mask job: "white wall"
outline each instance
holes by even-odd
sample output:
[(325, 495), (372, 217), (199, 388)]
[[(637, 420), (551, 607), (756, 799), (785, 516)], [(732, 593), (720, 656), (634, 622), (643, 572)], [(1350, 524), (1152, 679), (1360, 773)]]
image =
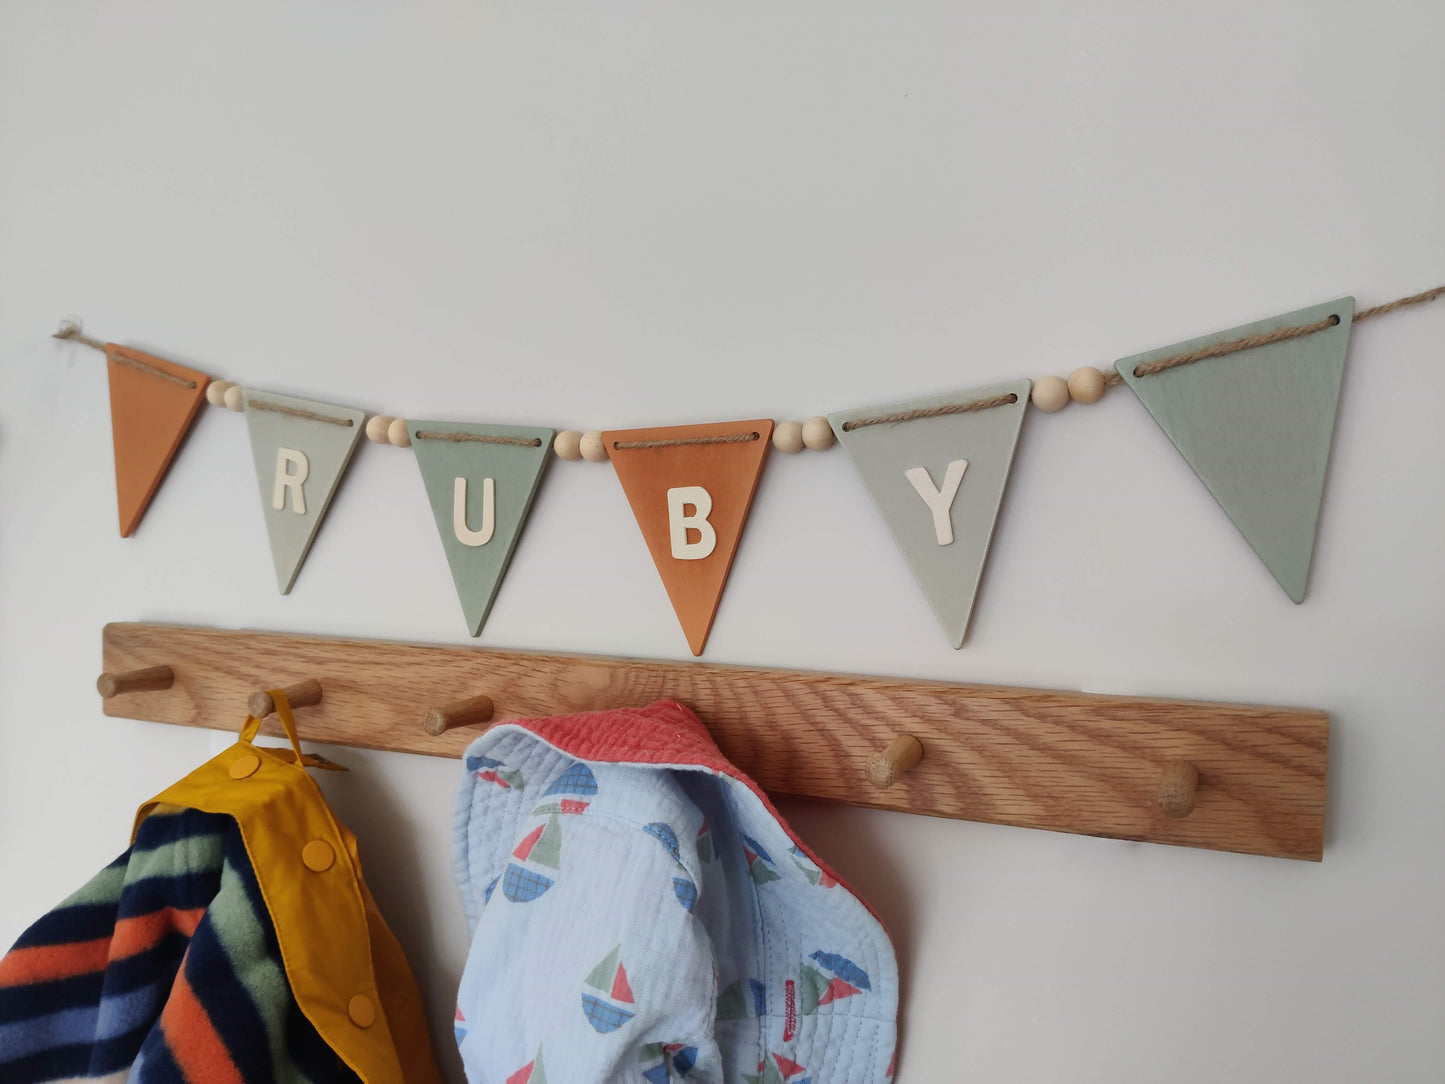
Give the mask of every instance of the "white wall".
[[(983, 4), (115, 4), (13, 0), (0, 8), (0, 943), (122, 849), (134, 806), (226, 744), (218, 735), (102, 718), (93, 688), (104, 621), (143, 619), (453, 642), (467, 638), (411, 455), (366, 445), (290, 598), (275, 595), (242, 419), (208, 411), (134, 539), (115, 537), (105, 373), (98, 354), (48, 338), (62, 315), (82, 314), (89, 331), (233, 378), (391, 413), (590, 427), (809, 414), (1110, 359), (1350, 292), (1367, 305), (1445, 281), (1445, 7), (1405, 3)], [(1365, 325), (1355, 336), (1308, 602), (1292, 607), (1131, 395), (1028, 420), (968, 646), (950, 650), (841, 453), (772, 459), (707, 654), (721, 661), (1325, 707), (1333, 718), (1327, 853), (1319, 866), (787, 802), (797, 828), (875, 904), (893, 930), (906, 982), (901, 1081), (1435, 1081), (1445, 1077), (1445, 803), (1441, 802), (1445, 505), (1445, 306)], [(482, 642), (516, 647), (683, 657), (687, 650), (619, 489), (607, 467), (560, 463), (548, 479)], [(372, 886), (419, 970), (444, 1044), (466, 933), (445, 857), (454, 765), (436, 759), (342, 751), (353, 773), (323, 782), (363, 844)]]

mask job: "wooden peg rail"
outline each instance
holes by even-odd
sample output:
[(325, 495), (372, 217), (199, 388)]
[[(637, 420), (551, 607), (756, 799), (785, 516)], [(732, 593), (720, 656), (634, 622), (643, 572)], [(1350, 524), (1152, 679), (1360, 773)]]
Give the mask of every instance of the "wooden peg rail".
[[(217, 729), (238, 730), (254, 692), (312, 682), (317, 695), (295, 713), (301, 736), (306, 741), (454, 757), (493, 720), (638, 706), (666, 697), (685, 703), (706, 723), (725, 755), (773, 795), (801, 796), (887, 810), (1315, 861), (1322, 856), (1329, 721), (1324, 712), (722, 666), (703, 663), (617, 659), (126, 623), (104, 627), (102, 664), (110, 676), (169, 666), (174, 679), (120, 689), (102, 701), (106, 715)], [(275, 717), (268, 717), (262, 731), (281, 733)]]

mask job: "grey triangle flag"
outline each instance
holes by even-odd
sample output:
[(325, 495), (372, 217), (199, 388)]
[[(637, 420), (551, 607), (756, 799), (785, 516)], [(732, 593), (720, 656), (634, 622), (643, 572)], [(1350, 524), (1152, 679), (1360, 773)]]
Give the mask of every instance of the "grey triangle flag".
[[(1290, 598), (1297, 603), (1304, 600), (1354, 309), (1354, 299), (1347, 297), (1118, 361), (1119, 373), (1194, 470)], [(1333, 317), (1337, 322), (1306, 335), (1211, 357), (1148, 375), (1136, 375), (1136, 369), (1157, 360), (1287, 328), (1327, 322)]]
[(413, 447), (468, 627), (473, 636), (479, 635), (508, 566), (550, 456), (554, 430), (435, 421), (407, 421)]
[(241, 392), (279, 591), (288, 594), (362, 436), (365, 414), (357, 410), (247, 388)]
[[(954, 393), (831, 414), (828, 420), (851, 459), (954, 648), (962, 647), (1032, 384), (1027, 379)], [(977, 403), (980, 407), (936, 413), (949, 407), (970, 407)]]

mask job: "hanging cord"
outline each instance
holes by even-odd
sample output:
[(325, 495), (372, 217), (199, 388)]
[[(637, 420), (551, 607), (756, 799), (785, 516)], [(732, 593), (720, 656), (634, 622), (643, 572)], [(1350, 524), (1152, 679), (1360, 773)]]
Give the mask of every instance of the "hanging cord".
[[(1134, 367), (1134, 375), (1141, 378), (1205, 360), (1310, 335), (1340, 325), (1339, 315), (1333, 315), (1309, 324), (1286, 327), (1172, 355)], [(916, 420), (981, 411), (1017, 402), (1017, 395), (1009, 395), (852, 420), (841, 426), (847, 432), (873, 425), (903, 423)], [(118, 362), (193, 388), (196, 384), (139, 361), (109, 352), (106, 344), (82, 334), (79, 322), (70, 318), (52, 336), (57, 339), (72, 340), (102, 352)], [(761, 439), (755, 432), (726, 436), (614, 442), (613, 448), (621, 450), (748, 442)], [(1353, 315), (1352, 325), (1414, 305), (1427, 303), (1445, 295), (1445, 284), (1428, 290), (1362, 310)], [(525, 439), (427, 431), (416, 435), (423, 439), (540, 446), (540, 441)], [(349, 427), (353, 421), (251, 399), (249, 407)], [(1125, 380), (1115, 367), (1102, 373), (1104, 388), (1117, 386)]]
[(424, 431), (419, 430), (415, 435), (419, 440), (435, 440), (451, 442), (470, 442), (497, 445), (527, 447), (541, 447), (542, 441), (538, 438), (526, 438), (458, 432)]
[(340, 418), (303, 409), (290, 407), (260, 399), (251, 398), (246, 401), (247, 409), (266, 411), (309, 420), (319, 421), (343, 427), (351, 427), (355, 424), (351, 418)]
[[(1333, 314), (1326, 318), (1309, 324), (1280, 328), (1270, 332), (1249, 336), (1162, 358), (1136, 367), (1133, 371), (1135, 377), (1149, 376), (1199, 361), (1306, 336), (1338, 325), (1341, 317)], [(1445, 286), (1438, 287), (1363, 310), (1354, 315), (1353, 324), (1395, 311), (1400, 308), (1428, 302), (1445, 295)], [(1106, 383), (1116, 383), (1122, 379), (1115, 371), (1113, 381), (1106, 379)]]
[(644, 449), (683, 446), (740, 443), (760, 440), (760, 433), (754, 432), (737, 434), (706, 437), (682, 438), (614, 442), (613, 447), (619, 450)]
[(903, 423), (922, 419), (982, 411), (1018, 402), (1018, 394), (1010, 393), (1001, 396), (955, 404), (950, 404), (852, 420), (844, 423), (841, 428), (846, 432), (865, 427), (883, 424)]
[(71, 321), (67, 321), (51, 336), (58, 339), (75, 341), (106, 354), (108, 359), (136, 370), (147, 373), (189, 389), (193, 389), (197, 386), (195, 381), (178, 376), (158, 367), (120, 353), (111, 351), (106, 344), (82, 334), (78, 325)]
[(73, 320), (65, 320), (52, 336), (53, 338), (74, 341), (103, 353), (107, 353), (106, 344), (83, 334), (78, 323)]

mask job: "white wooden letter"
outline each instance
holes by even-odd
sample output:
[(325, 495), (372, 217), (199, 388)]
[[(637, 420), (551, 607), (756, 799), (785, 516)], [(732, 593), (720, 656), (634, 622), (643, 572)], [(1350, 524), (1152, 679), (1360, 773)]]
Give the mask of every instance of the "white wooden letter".
[[(681, 560), (701, 560), (712, 554), (717, 542), (716, 531), (707, 519), (712, 509), (712, 498), (706, 489), (700, 486), (672, 487), (667, 492), (672, 557)], [(698, 531), (700, 538), (695, 542), (688, 542), (687, 537), (688, 528)], [(691, 515), (686, 510), (690, 505), (694, 510)]]
[(290, 490), (292, 509), (295, 513), (304, 515), (306, 511), (303, 486), (309, 474), (309, 461), (302, 451), (278, 447), (272, 505), (275, 510), (284, 510), (286, 505), (286, 493)]
[(966, 460), (956, 459), (949, 462), (942, 487), (936, 488), (926, 467), (917, 467), (906, 470), (905, 475), (915, 490), (928, 506), (932, 514), (937, 543), (942, 546), (951, 544), (954, 539), (951, 517), (951, 509), (968, 465)]
[(495, 523), (495, 486), (493, 477), (486, 477), (483, 481), (483, 501), (482, 522), (479, 530), (471, 530), (467, 523), (467, 481), (465, 477), (456, 477), (454, 481), (454, 503), (453, 528), (457, 540), (464, 545), (477, 548), (488, 543), (493, 538)]

